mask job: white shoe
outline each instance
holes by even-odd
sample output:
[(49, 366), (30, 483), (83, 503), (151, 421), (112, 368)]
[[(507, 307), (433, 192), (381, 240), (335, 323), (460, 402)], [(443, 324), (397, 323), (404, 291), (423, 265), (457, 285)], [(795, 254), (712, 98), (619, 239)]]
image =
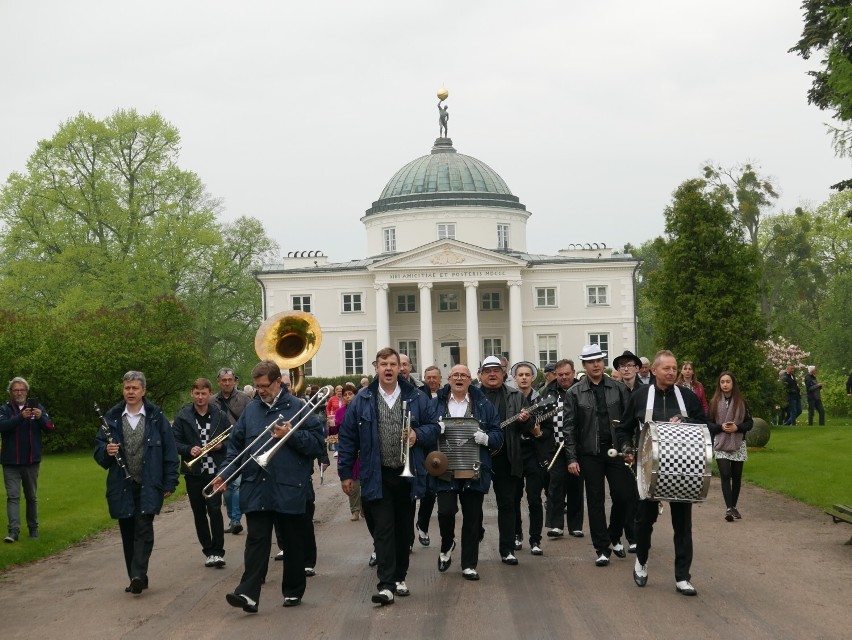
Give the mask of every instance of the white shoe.
[(281, 550), (276, 554), (275, 559), (277, 561), (283, 561), (284, 557), (284, 553), (283, 550)]
[(335, 451), (333, 455), (334, 458), (338, 458), (338, 452)]
[(543, 551), (539, 545), (540, 544), (534, 543), (531, 548), (531, 554), (539, 556), (543, 555)]
[(648, 577), (648, 568), (647, 564), (641, 564), (637, 558), (635, 562), (633, 573), (634, 582), (640, 587), (644, 587), (646, 585)]
[(396, 583), (395, 590), (396, 595), (403, 597), (410, 595), (410, 592), (405, 582), (401, 581)]
[(601, 567), (608, 566), (610, 561), (608, 556), (604, 553), (600, 553), (595, 562), (595, 565)]
[(219, 567), (223, 567), (227, 564), (223, 557), (216, 555), (218, 556), (214, 556), (214, 566)]
[(377, 593), (373, 595), (371, 599), (373, 603), (376, 603), (382, 605), (392, 604), (394, 601), (394, 594), (388, 589), (382, 589)]
[(676, 588), (677, 592), (687, 596), (697, 596), (697, 591), (694, 586), (687, 580), (676, 582)]
[(554, 538), (563, 537), (564, 533), (562, 529), (558, 528), (551, 528), (547, 533), (547, 537)]
[(217, 557), (213, 555), (209, 555), (211, 556), (207, 556), (205, 563), (205, 567), (215, 567), (216, 565), (216, 559)]

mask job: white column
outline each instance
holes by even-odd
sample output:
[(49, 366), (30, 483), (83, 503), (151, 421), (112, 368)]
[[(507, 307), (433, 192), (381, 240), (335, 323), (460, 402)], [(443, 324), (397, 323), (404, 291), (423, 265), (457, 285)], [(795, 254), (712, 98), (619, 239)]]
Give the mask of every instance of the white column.
[(379, 350), (390, 345), (389, 310), (388, 309), (388, 283), (375, 283), (374, 287), (376, 291), (376, 350)]
[(509, 305), (510, 325), (509, 358), (510, 364), (525, 359), (523, 340), (521, 289), (522, 280), (506, 282), (509, 288)]
[(466, 295), (466, 326), (468, 367), (474, 375), (478, 368), (481, 359), (480, 352), (478, 317), (478, 300), (477, 293), (478, 281), (465, 281), (464, 284)]
[(434, 347), (432, 313), (432, 301), (431, 297), (432, 283), (418, 283), (420, 299), (420, 356), (419, 365), (420, 371), (416, 372), (419, 378), (422, 378), (422, 373), (425, 368), (434, 364)]

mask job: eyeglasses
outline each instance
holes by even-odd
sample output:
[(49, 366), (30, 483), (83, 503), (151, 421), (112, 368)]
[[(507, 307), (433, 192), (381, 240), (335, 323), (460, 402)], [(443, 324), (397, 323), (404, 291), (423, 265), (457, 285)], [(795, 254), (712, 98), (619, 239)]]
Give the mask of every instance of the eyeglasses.
[(627, 363), (629, 364), (625, 364), (619, 365), (618, 369), (624, 370), (628, 370), (634, 368), (638, 368), (635, 364), (631, 363)]
[(470, 378), (470, 376), (466, 374), (460, 373), (455, 373), (457, 374), (452, 374), (448, 376), (450, 380), (451, 379), (460, 380), (464, 380)]

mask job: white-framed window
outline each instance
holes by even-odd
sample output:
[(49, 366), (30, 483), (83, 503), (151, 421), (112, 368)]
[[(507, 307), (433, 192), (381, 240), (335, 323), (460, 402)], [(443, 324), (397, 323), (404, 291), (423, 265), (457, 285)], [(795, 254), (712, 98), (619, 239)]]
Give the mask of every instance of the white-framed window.
[(456, 227), (455, 223), (438, 223), (437, 226), (437, 240), (446, 239), (455, 239), (456, 235)]
[(304, 363), (304, 369), (303, 374), (305, 377), (312, 376), (313, 374), (313, 359), (312, 359)]
[(438, 310), (442, 312), (459, 311), (459, 300), (458, 293), (454, 292), (445, 292), (443, 293), (439, 293), (439, 301)]
[(399, 294), (397, 297), (397, 313), (412, 313), (416, 312), (416, 298), (415, 294)]
[(483, 311), (494, 310), (499, 310), (502, 308), (501, 303), (501, 297), (500, 292), (496, 291), (491, 292), (483, 291), (481, 295), (481, 308)]
[(362, 293), (342, 293), (342, 313), (355, 313), (362, 312), (363, 308), (362, 301)]
[(509, 249), (509, 224), (497, 224), (497, 249)]
[(343, 345), (344, 359), (344, 375), (356, 375), (364, 372), (363, 345), (363, 341), (344, 341)]
[(538, 287), (535, 289), (536, 297), (536, 307), (543, 308), (554, 308), (557, 306), (556, 293), (556, 287)]
[(588, 336), (588, 344), (598, 344), (601, 350), (602, 351), (607, 353), (607, 357), (604, 358), (604, 365), (609, 366), (609, 333), (590, 333)]
[(595, 285), (587, 286), (587, 304), (590, 306), (605, 305), (609, 305), (608, 286)]
[(293, 295), (291, 298), (291, 304), (292, 310), (297, 311), (301, 311), (310, 313), (312, 310), (311, 299), (311, 295)]
[(412, 365), (412, 371), (418, 371), (417, 344), (417, 340), (400, 340), (398, 344), (398, 352), (402, 355), (407, 355)]
[(538, 350), (539, 368), (542, 369), (548, 363), (556, 363), (558, 359), (557, 356), (557, 349), (558, 335), (538, 335)]
[(396, 252), (396, 235), (394, 227), (391, 227), (383, 229), (383, 248), (384, 252)]
[(502, 338), (483, 338), (483, 353), (482, 351), (483, 358), (492, 355), (497, 356), (501, 356), (503, 352), (502, 347)]

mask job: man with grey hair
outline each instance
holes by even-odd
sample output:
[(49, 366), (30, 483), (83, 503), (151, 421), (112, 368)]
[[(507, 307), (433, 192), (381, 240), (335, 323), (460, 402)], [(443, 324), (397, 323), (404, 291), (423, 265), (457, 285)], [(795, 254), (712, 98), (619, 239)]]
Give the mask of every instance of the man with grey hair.
[(6, 387), (12, 400), (0, 408), (0, 435), (2, 439), (2, 453), (0, 453), (7, 499), (8, 534), (4, 540), (7, 544), (18, 541), (21, 524), (20, 519), (20, 497), (22, 485), (26, 503), (26, 517), (30, 538), (38, 538), (37, 482), (41, 458), (42, 432), (51, 432), (55, 428), (47, 413), (37, 400), (28, 397), (30, 386), (23, 377), (14, 377)]
[[(234, 370), (228, 367), (222, 367), (217, 374), (217, 384), (219, 391), (213, 398), (213, 402), (225, 413), (231, 426), (235, 424), (251, 400), (250, 396), (244, 392), (236, 389), (237, 379)], [(237, 478), (227, 486), (224, 496), (225, 507), (229, 518), (229, 523), (224, 532), (236, 535), (242, 532), (239, 491), (241, 479)], [(289, 385), (289, 372), (288, 374), (288, 387)]]
[[(141, 371), (128, 371), (123, 378), (123, 400), (108, 411), (104, 419), (109, 433), (100, 430), (97, 434), (94, 455), (95, 461), (108, 471), (106, 494), (111, 517), (118, 519), (126, 567), (131, 583), (124, 590), (138, 596), (148, 587), (148, 565), (154, 542), (153, 517), (159, 513), (165, 498), (171, 495), (177, 487), (179, 459), (172, 429), (161, 409), (146, 399), (146, 379)], [(118, 460), (119, 454), (122, 458), (123, 466)]]
[(808, 372), (804, 378), (804, 382), (808, 403), (808, 425), (813, 425), (814, 411), (819, 414), (819, 426), (825, 426), (825, 410), (821, 398), (821, 390), (824, 384), (817, 381), (816, 374), (816, 368), (813, 364), (807, 367)]
[(647, 385), (652, 384), (654, 380), (654, 375), (651, 371), (651, 363), (647, 357), (643, 356), (639, 358), (641, 364), (637, 376), (639, 383)]

